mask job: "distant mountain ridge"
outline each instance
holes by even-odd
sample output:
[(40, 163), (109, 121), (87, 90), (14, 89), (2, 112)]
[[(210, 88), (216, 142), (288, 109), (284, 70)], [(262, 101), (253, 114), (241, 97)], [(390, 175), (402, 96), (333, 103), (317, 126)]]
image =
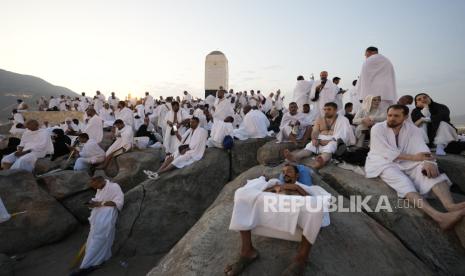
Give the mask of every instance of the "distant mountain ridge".
[(65, 96), (78, 96), (78, 94), (67, 88), (54, 85), (38, 77), (11, 72), (6, 70), (0, 69), (0, 122), (5, 122), (7, 121), (12, 109), (16, 106), (16, 99), (22, 99), (30, 106), (35, 106), (36, 101), (42, 96), (46, 96), (47, 100), (51, 96), (67, 95)]

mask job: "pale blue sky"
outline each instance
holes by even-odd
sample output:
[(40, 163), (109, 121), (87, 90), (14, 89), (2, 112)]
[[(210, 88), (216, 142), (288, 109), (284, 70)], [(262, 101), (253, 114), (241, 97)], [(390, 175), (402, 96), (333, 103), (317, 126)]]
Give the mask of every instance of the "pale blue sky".
[(342, 87), (348, 88), (352, 80), (358, 76), (364, 58), (363, 53), (367, 46), (374, 45), (393, 62), (397, 75), (399, 94), (414, 94), (421, 91), (429, 92), (437, 101), (449, 104), (456, 114), (464, 114), (465, 92), (465, 1), (271, 1), (236, 0), (188, 1), (151, 1), (147, 0), (117, 1), (82, 0), (78, 1), (54, 0), (0, 0), (0, 68), (20, 73), (35, 75), (78, 92), (85, 91), (92, 95), (98, 89), (108, 95), (112, 90), (122, 97), (129, 92), (141, 96), (146, 89), (156, 95), (180, 94), (185, 88), (197, 96), (203, 95), (204, 58), (211, 50), (222, 50), (229, 59), (230, 86), (236, 90), (259, 89), (266, 93), (279, 88), (290, 96), (297, 76), (301, 74), (307, 77), (313, 72), (317, 76), (321, 70), (328, 70), (331, 76), (342, 77)]

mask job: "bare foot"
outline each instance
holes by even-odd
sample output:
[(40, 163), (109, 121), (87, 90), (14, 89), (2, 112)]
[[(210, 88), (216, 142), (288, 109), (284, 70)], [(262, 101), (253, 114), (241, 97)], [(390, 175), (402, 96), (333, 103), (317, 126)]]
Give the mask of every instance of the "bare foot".
[(449, 212), (441, 214), (441, 216), (438, 221), (439, 225), (439, 227), (443, 230), (447, 230), (453, 228), (455, 224), (461, 220), (465, 215), (465, 209), (464, 209), (456, 211), (450, 212)]
[(293, 155), (289, 150), (290, 149), (285, 149), (283, 152), (285, 159), (291, 162), (296, 162), (296, 161)]
[(450, 212), (456, 211), (460, 210), (465, 209), (465, 202), (462, 202), (453, 204), (444, 207)]
[(315, 169), (320, 169), (325, 166), (326, 163), (323, 157), (321, 156), (317, 156), (314, 161), (315, 161), (312, 167)]
[(248, 266), (257, 259), (259, 258), (259, 253), (254, 248), (252, 251), (245, 253), (241, 253), (241, 254), (238, 260), (234, 263), (230, 265), (227, 265), (224, 270), (225, 275), (232, 276), (241, 274), (246, 268)]

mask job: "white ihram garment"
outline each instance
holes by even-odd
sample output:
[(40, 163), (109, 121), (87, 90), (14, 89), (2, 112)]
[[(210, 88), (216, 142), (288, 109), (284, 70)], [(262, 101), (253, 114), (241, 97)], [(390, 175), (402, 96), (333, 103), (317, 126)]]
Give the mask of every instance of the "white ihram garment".
[(361, 73), (356, 85), (359, 100), (364, 100), (366, 96), (370, 95), (375, 96), (381, 96), (382, 103), (380, 107), (388, 109), (387, 108), (390, 104), (394, 104), (398, 99), (396, 87), (395, 71), (393, 66), (389, 59), (380, 54), (374, 54), (366, 59), (366, 60), (362, 66)]
[(189, 145), (189, 150), (182, 155), (177, 151), (174, 156), (174, 160), (172, 162), (173, 166), (180, 168), (190, 165), (196, 161), (199, 161), (203, 156), (205, 151), (208, 135), (208, 131), (203, 128), (198, 127), (194, 130), (191, 128), (183, 135), (182, 140), (182, 145)]
[[(309, 187), (297, 182), (297, 184), (310, 195), (305, 197), (284, 195), (266, 192), (264, 190), (280, 182), (276, 179), (272, 179), (267, 182), (263, 176), (256, 179), (248, 180), (246, 185), (236, 190), (234, 200), (234, 207), (230, 224), (229, 229), (237, 231), (246, 231), (251, 230), (253, 234), (294, 241), (300, 241), (303, 235), (310, 243), (314, 243), (321, 227), (329, 226), (330, 220), (327, 211), (329, 204), (330, 194), (322, 188), (318, 186), (313, 186)], [(265, 211), (265, 202), (269, 203), (273, 200), (289, 200), (288, 202), (298, 198), (313, 208), (309, 210), (303, 206), (287, 212), (275, 212), (270, 209)]]
[(106, 183), (102, 190), (97, 190), (96, 194), (92, 201), (96, 201), (100, 202), (105, 201), (111, 201), (115, 203), (116, 207), (112, 206), (98, 207), (92, 209), (89, 219), (90, 225), (90, 229), (86, 244), (86, 252), (82, 262), (80, 268), (83, 269), (99, 265), (111, 258), (111, 248), (114, 240), (115, 232), (115, 226), (118, 215), (118, 211), (122, 210), (124, 202), (124, 196), (119, 185), (110, 181), (106, 180)]
[(94, 115), (93, 117), (89, 119), (86, 125), (82, 131), (83, 133), (87, 133), (90, 139), (92, 139), (99, 143), (102, 141), (103, 137), (103, 121), (98, 115)]
[(243, 121), (238, 129), (235, 129), (233, 133), (234, 137), (240, 140), (246, 140), (250, 138), (265, 138), (268, 134), (268, 128), (270, 123), (267, 117), (261, 111), (257, 110), (250, 110), (244, 117)]
[(399, 197), (403, 197), (410, 192), (417, 192), (423, 195), (427, 194), (435, 184), (445, 181), (450, 185), (452, 184), (446, 175), (442, 174), (435, 178), (428, 178), (422, 174), (423, 162), (418, 161), (396, 160), (400, 154), (410, 154), (412, 155), (423, 152), (430, 152), (422, 137), (420, 130), (412, 123), (405, 121), (400, 131), (396, 143), (396, 138), (393, 129), (388, 127), (386, 122), (379, 123), (373, 126), (371, 130), (370, 151), (367, 158), (365, 168), (367, 178), (373, 178), (378, 176), (397, 192)]
[(293, 101), (297, 103), (299, 109), (298, 109), (301, 113), (303, 110), (303, 105), (306, 104), (310, 104), (310, 97), (311, 91), (314, 81), (312, 80), (309, 81), (305, 80), (298, 80), (294, 89), (293, 94)]
[(38, 158), (42, 158), (46, 156), (46, 154), (53, 154), (53, 144), (49, 132), (45, 129), (38, 129), (40, 130), (33, 131), (27, 130), (23, 133), (19, 147), (23, 147), (23, 151), (31, 150), (31, 152), (24, 155), (20, 157), (15, 156), (15, 152), (3, 157), (1, 162), (4, 163), (12, 164), (11, 169), (16, 169), (25, 170), (31, 172), (33, 171), (36, 162)]
[(233, 134), (234, 127), (233, 127), (232, 123), (227, 123), (223, 121), (218, 121), (214, 122), (211, 130), (210, 137), (207, 142), (207, 146), (212, 147), (223, 148), (223, 143), (224, 137), (228, 135), (232, 136)]

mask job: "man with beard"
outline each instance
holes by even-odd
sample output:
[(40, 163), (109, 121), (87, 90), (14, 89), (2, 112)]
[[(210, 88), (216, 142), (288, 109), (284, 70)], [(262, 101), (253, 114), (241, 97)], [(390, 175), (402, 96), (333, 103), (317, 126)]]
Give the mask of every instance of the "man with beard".
[(217, 91), (217, 97), (215, 100), (213, 108), (213, 113), (212, 113), (214, 121), (218, 120), (219, 121), (224, 121), (225, 118), (229, 116), (234, 116), (234, 112), (233, 105), (230, 100), (228, 100), (225, 96), (226, 91), (222, 89), (221, 89)]
[(289, 111), (284, 114), (281, 121), (280, 128), (279, 126), (280, 131), (277, 135), (277, 141), (282, 142), (289, 141), (295, 144), (300, 142), (305, 144), (310, 136), (311, 132), (311, 126), (309, 120), (305, 119), (311, 115), (305, 116), (307, 115), (298, 111), (298, 106), (296, 102), (291, 102), (289, 105)]
[[(397, 192), (400, 198), (405, 198), (419, 208), (438, 223), (439, 227), (444, 230), (449, 229), (462, 219), (465, 214), (465, 202), (454, 203), (449, 188), (452, 183), (446, 175), (439, 172), (438, 167), (427, 146), (419, 129), (413, 124), (407, 121), (409, 110), (407, 106), (395, 104), (388, 107), (387, 120), (377, 124), (371, 128), (371, 144), (365, 167), (367, 178), (379, 177)], [(437, 196), (447, 211), (443, 212), (434, 209), (423, 197), (431, 192)]]
[(328, 79), (328, 72), (323, 70), (320, 74), (320, 80), (315, 81), (312, 87), (310, 97), (311, 101), (314, 102), (314, 107), (312, 111), (314, 117), (316, 118), (320, 116), (323, 112), (324, 107), (326, 103), (332, 102), (336, 102), (336, 97), (339, 90), (336, 84), (329, 80)]
[(343, 116), (339, 116), (337, 113), (337, 105), (332, 102), (324, 104), (324, 115), (316, 120), (313, 128), (311, 138), (312, 138), (311, 142), (306, 145), (305, 149), (292, 153), (288, 150), (285, 150), (284, 154), (287, 160), (291, 161), (298, 162), (303, 158), (311, 156), (312, 154), (316, 154), (315, 163), (311, 166), (317, 169), (321, 168), (327, 164), (332, 158), (332, 154), (336, 152), (338, 145), (338, 140), (341, 140), (348, 146), (355, 144), (355, 136), (351, 126), (347, 118)]
[[(235, 193), (233, 212), (229, 229), (235, 231), (239, 231), (241, 236), (241, 249), (240, 256), (236, 262), (225, 267), (224, 274), (229, 275), (239, 275), (259, 257), (259, 253), (252, 243), (251, 236), (252, 234), (300, 242), (298, 253), (282, 275), (304, 275), (311, 247), (315, 242), (320, 228), (329, 225), (329, 217), (325, 210), (330, 194), (318, 186), (307, 186), (298, 182), (299, 176), (298, 167), (286, 163), (282, 170), (284, 181), (272, 178), (268, 181), (262, 176), (256, 179), (249, 180), (246, 185), (238, 189)], [(288, 210), (282, 209), (270, 202), (276, 202), (282, 201), (302, 200), (302, 207), (292, 208)]]

